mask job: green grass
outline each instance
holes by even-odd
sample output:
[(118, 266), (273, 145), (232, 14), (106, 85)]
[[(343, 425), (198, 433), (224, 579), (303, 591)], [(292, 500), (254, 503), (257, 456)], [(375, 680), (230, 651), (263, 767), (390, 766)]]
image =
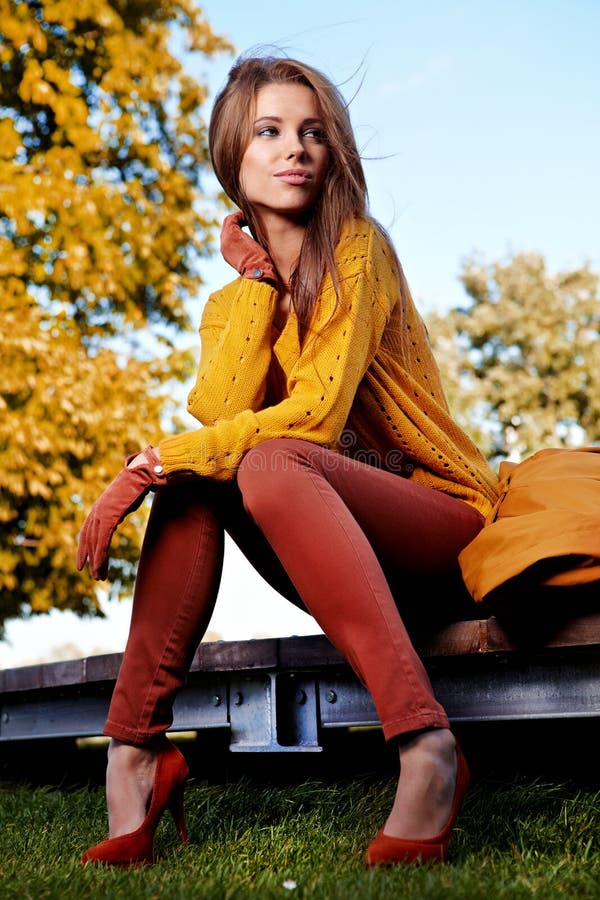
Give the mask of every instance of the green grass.
[(225, 784), (191, 784), (185, 796), (191, 843), (185, 848), (177, 844), (172, 822), (162, 823), (157, 839), (157, 865), (140, 870), (121, 871), (80, 866), (80, 851), (105, 835), (105, 805), (103, 788), (38, 788), (15, 782), (0, 784), (0, 898), (61, 898), (77, 900), (84, 898), (202, 898), (236, 900), (247, 898), (332, 898), (336, 900), (389, 900), (393, 898), (463, 898), (467, 900), (502, 898), (600, 898), (600, 794), (597, 790), (519, 778), (507, 783), (479, 779), (468, 794), (452, 841), (452, 863), (442, 866), (404, 867), (367, 871), (362, 864), (363, 852), (385, 817), (394, 793), (393, 778), (360, 777), (334, 782), (314, 779), (284, 787), (246, 778)]

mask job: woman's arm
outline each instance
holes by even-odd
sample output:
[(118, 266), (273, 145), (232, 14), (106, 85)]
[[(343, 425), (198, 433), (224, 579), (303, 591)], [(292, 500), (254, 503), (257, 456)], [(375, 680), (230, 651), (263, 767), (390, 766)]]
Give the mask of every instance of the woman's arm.
[(188, 411), (203, 424), (209, 426), (222, 419), (231, 419), (244, 410), (259, 410), (264, 398), (267, 372), (271, 361), (271, 326), (277, 302), (277, 290), (268, 283), (254, 282), (241, 278), (225, 289), (210, 296), (204, 310), (200, 327), (201, 353), (196, 382), (188, 397)]
[[(358, 237), (353, 247), (355, 254), (342, 267), (337, 305), (332, 283), (327, 283), (318, 300), (312, 326), (299, 359), (288, 375), (288, 398), (273, 406), (260, 410), (247, 408), (226, 420), (221, 419), (214, 425), (163, 440), (160, 445), (160, 456), (167, 475), (181, 470), (222, 480), (231, 479), (246, 452), (264, 440), (285, 436), (291, 436), (327, 446), (335, 444), (345, 424), (359, 384), (377, 350), (396, 295), (393, 291), (383, 289), (372, 273), (370, 264), (371, 244), (381, 240), (369, 229), (364, 246), (358, 246)], [(389, 261), (386, 283), (394, 284)]]
[[(233, 416), (195, 431), (164, 440), (158, 448), (149, 448), (127, 461), (127, 465), (95, 503), (83, 526), (78, 549), (78, 567), (82, 568), (88, 558), (93, 576), (101, 579), (107, 577), (110, 537), (121, 520), (141, 502), (146, 493), (166, 483), (166, 475), (178, 472), (204, 475), (222, 480), (232, 479), (244, 453), (266, 439), (292, 435), (318, 444), (333, 445), (344, 426), (358, 386), (378, 347), (396, 296), (389, 281), (386, 289), (365, 263), (369, 254), (358, 252), (346, 260), (340, 281), (338, 303), (331, 283), (322, 291), (304, 349), (288, 376), (289, 397), (280, 403), (261, 410), (244, 409)], [(226, 326), (220, 327), (213, 321), (207, 347), (226, 346)], [(221, 383), (220, 356), (216, 352), (206, 357), (215, 360), (214, 386)], [(275, 304), (276, 291), (272, 299), (266, 286), (259, 286)], [(264, 361), (265, 354), (259, 351), (256, 358)], [(234, 348), (240, 344), (232, 338)]]

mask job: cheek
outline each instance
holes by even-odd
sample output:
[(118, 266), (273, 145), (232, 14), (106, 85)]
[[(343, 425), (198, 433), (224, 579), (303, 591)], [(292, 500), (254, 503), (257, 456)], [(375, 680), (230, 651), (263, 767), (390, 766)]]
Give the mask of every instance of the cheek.
[(261, 161), (257, 154), (250, 150), (245, 153), (240, 168), (240, 182), (242, 186), (253, 182), (261, 175), (262, 169)]
[(321, 161), (319, 168), (319, 176), (318, 180), (319, 184), (319, 188), (322, 188), (326, 178), (329, 168), (329, 154)]

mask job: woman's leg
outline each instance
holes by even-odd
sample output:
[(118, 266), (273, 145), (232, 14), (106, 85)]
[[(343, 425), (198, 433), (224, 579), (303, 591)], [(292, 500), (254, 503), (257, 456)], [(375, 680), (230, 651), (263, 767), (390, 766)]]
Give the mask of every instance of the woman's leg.
[(264, 443), (246, 455), (237, 479), (247, 509), (276, 552), (308, 609), (354, 668), (371, 693), (387, 738), (422, 728), (449, 724), (444, 711), (434, 698), (428, 676), (409, 639), (380, 563), (398, 573), (403, 571), (413, 584), (417, 574), (421, 575), (424, 594), (428, 579), (446, 572), (455, 576), (458, 552), (481, 529), (482, 517), (465, 503), (382, 470), (355, 461), (303, 441), (283, 439)]
[(196, 649), (211, 618), (219, 586), (223, 557), (223, 527), (229, 531), (247, 556), (274, 588), (298, 605), (302, 604), (283, 567), (257, 526), (247, 516), (236, 484), (191, 479), (182, 484), (163, 488), (154, 498), (138, 567), (130, 632), (104, 731), (112, 737), (107, 774), (107, 795), (110, 836), (125, 834), (136, 829), (143, 819), (154, 776), (158, 740), (171, 724), (174, 697), (184, 682)]
[(151, 743), (171, 725), (174, 698), (186, 677), (196, 649), (210, 621), (217, 597), (223, 562), (223, 529), (227, 530), (250, 561), (271, 585), (296, 605), (304, 607), (279, 560), (261, 532), (244, 510), (241, 495), (236, 483), (219, 483), (196, 479), (164, 488), (154, 498), (138, 567), (129, 637), (113, 695), (104, 733), (122, 741), (141, 746)]
[(113, 837), (134, 831), (144, 819), (155, 773), (159, 739), (172, 722), (172, 708), (175, 695), (185, 679), (195, 651), (211, 617), (220, 580), (223, 554), (223, 529), (213, 508), (211, 486), (199, 480), (163, 488), (154, 498), (138, 567), (129, 637), (114, 690), (104, 733), (112, 737), (109, 751), (106, 783), (109, 820), (109, 835)]
[(173, 698), (185, 679), (195, 651), (212, 615), (221, 576), (223, 553), (223, 529), (213, 508), (212, 486), (197, 480), (161, 489), (154, 498), (141, 553), (136, 580), (130, 631), (122, 663), (114, 690), (104, 733), (118, 740), (141, 746), (150, 744), (171, 725)]
[[(431, 816), (420, 817), (419, 798), (425, 789), (424, 778), (440, 800), (439, 818), (451, 801), (455, 745), (449, 732), (416, 738), (415, 733), (429, 728), (448, 729), (448, 718), (433, 694), (430, 681), (406, 631), (380, 562), (399, 577), (403, 571), (413, 582), (419, 574), (425, 591), (428, 577), (440, 577), (445, 573), (456, 579), (458, 553), (480, 530), (484, 518), (467, 504), (387, 472), (344, 457), (302, 441), (282, 439), (263, 443), (245, 456), (238, 477), (246, 508), (278, 555), (304, 603), (371, 692), (387, 739), (405, 734), (404, 773), (413, 773), (401, 793), (405, 801), (413, 783), (413, 801), (405, 804), (407, 815), (391, 815), (388, 825), (397, 832), (412, 826), (412, 837), (431, 828)], [(402, 808), (399, 796), (396, 812)]]

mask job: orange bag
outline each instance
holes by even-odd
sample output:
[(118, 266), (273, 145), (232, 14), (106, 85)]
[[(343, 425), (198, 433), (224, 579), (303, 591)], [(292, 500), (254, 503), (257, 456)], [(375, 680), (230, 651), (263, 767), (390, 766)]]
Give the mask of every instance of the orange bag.
[(482, 601), (491, 592), (512, 578), (529, 573), (534, 565), (539, 584), (568, 586), (585, 584), (600, 579), (600, 447), (587, 447), (579, 449), (551, 449), (541, 450), (519, 464), (503, 463), (500, 467), (500, 497), (480, 533), (460, 554), (459, 561), (466, 586), (476, 601)]

